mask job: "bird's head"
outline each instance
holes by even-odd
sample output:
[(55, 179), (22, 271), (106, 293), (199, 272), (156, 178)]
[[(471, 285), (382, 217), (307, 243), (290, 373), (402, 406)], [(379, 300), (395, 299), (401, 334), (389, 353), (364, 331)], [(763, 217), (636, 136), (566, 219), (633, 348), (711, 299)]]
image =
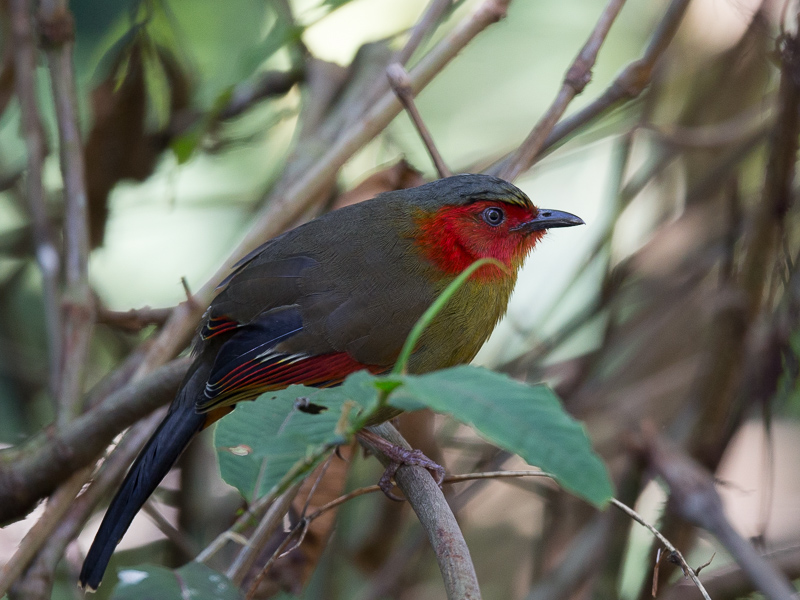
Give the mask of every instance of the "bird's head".
[[(515, 274), (527, 256), (549, 228), (566, 227), (583, 224), (583, 220), (567, 212), (537, 208), (519, 188), (501, 179), (484, 175), (457, 175), (415, 189), (426, 192), (420, 197), (414, 217), (417, 227), (416, 242), (426, 257), (445, 273), (456, 275), (478, 259), (492, 258), (506, 265), (509, 274)], [(479, 279), (493, 279), (505, 276), (500, 269), (488, 265), (475, 273)]]

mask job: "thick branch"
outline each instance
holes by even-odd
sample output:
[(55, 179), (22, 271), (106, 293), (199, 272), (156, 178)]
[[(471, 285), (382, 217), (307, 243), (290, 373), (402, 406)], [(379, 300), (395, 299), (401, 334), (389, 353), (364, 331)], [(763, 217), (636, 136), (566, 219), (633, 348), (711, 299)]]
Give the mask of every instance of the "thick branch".
[(173, 362), (155, 372), (139, 383), (126, 386), (108, 397), (106, 401), (59, 429), (48, 428), (21, 446), (12, 448), (0, 453), (0, 523), (5, 523), (23, 516), (32, 509), (36, 502), (50, 493), (76, 470), (90, 464), (120, 432), (173, 398), (189, 364), (189, 358), (184, 358)]
[[(440, 489), (426, 470), (420, 467), (406, 465), (400, 467), (394, 477), (398, 487), (402, 490), (418, 517), (429, 538), (440, 568), (449, 600), (479, 599), (481, 597), (477, 579), (467, 546), (455, 517)], [(369, 429), (394, 444), (409, 449), (411, 448), (396, 429), (387, 422)], [(387, 465), (389, 461), (379, 453), (378, 458)]]

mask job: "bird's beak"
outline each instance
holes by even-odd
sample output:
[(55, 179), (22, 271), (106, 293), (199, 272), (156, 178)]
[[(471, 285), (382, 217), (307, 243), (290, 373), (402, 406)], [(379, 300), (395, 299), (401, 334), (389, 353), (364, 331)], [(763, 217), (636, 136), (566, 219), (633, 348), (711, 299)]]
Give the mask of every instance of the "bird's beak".
[(526, 233), (553, 228), (568, 227), (585, 224), (581, 218), (573, 214), (567, 212), (548, 209), (539, 209), (537, 217), (518, 226), (513, 230), (522, 231)]

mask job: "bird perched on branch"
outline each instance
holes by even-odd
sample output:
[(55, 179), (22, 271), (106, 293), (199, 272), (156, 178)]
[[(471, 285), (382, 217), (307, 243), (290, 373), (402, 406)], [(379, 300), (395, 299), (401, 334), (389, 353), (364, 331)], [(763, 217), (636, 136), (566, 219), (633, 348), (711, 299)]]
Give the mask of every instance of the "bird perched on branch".
[(80, 585), (96, 590), (114, 550), (133, 519), (195, 434), (231, 410), (233, 404), (294, 384), (324, 387), (340, 384), (349, 374), (365, 368), (377, 374), (390, 370), (415, 322), (452, 280), (477, 259), (494, 258), (506, 267), (489, 264), (480, 267), (447, 303), (424, 332), (408, 362), (408, 372), (423, 373), (471, 361), (505, 312), (522, 262), (549, 228), (579, 225), (584, 221), (570, 213), (536, 208), (523, 192), (506, 181), (483, 175), (458, 175), (410, 189), (381, 194), (372, 200), (331, 212), (269, 241), (243, 259), (224, 283), (205, 315), (195, 343), (194, 360), (165, 419), (135, 461), (110, 506), (82, 567)]

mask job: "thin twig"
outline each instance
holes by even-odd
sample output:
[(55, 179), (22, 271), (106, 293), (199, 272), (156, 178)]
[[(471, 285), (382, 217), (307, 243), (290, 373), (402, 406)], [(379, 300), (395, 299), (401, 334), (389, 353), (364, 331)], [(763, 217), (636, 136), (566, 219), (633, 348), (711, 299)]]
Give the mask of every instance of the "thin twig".
[[(682, 20), (690, 0), (672, 0), (642, 57), (628, 64), (603, 93), (589, 104), (556, 124), (542, 145), (538, 156), (533, 156), (534, 160), (563, 141), (576, 130), (592, 122), (599, 117), (610, 112), (622, 103), (637, 98), (649, 84), (656, 68), (656, 64), (671, 42)], [(502, 159), (485, 171), (490, 174), (499, 174), (505, 170), (514, 153)]]
[(436, 168), (440, 178), (450, 177), (452, 173), (445, 163), (434, 142), (432, 137), (415, 104), (408, 74), (400, 63), (393, 63), (387, 69), (387, 75), (390, 85), (413, 122)]
[(42, 178), (46, 146), (44, 134), (37, 106), (36, 77), (36, 51), (31, 20), (31, 0), (10, 0), (10, 8), (15, 64), (15, 84), (21, 110), (22, 124), (28, 157), (27, 182), (27, 199), (32, 221), (37, 261), (42, 274), (45, 321), (48, 339), (49, 368), (48, 383), (52, 398), (56, 400), (61, 361), (61, 315), (59, 293), (60, 256), (55, 244), (55, 237), (47, 214), (45, 191)]
[(280, 524), (284, 516), (289, 509), (294, 498), (298, 492), (302, 482), (297, 482), (289, 488), (272, 503), (245, 547), (240, 552), (227, 571), (226, 576), (238, 586), (240, 585), (276, 529)]
[(591, 35), (566, 73), (562, 86), (550, 107), (541, 118), (507, 165), (501, 172), (500, 177), (512, 181), (529, 168), (542, 149), (548, 136), (573, 99), (583, 91), (591, 79), (592, 72), (599, 50), (606, 38), (613, 23), (626, 0), (610, 0), (597, 23)]
[[(442, 482), (443, 485), (477, 480), (530, 477), (541, 477), (552, 478), (552, 475), (542, 471), (521, 470), (517, 471), (509, 471), (502, 470), (496, 471), (463, 474), (459, 475), (450, 475), (445, 477)], [(320, 507), (315, 511), (306, 517), (309, 520), (314, 520), (326, 512), (335, 508), (357, 497), (364, 495), (381, 491), (380, 485), (372, 485), (356, 489), (331, 501)]]
[(424, 41), (433, 33), (445, 14), (453, 6), (453, 0), (432, 0), (421, 17), (412, 30), (408, 40), (401, 50), (395, 55), (394, 60), (404, 66)]
[(646, 528), (666, 547), (679, 562), (685, 574), (689, 576), (703, 596), (704, 600), (711, 600), (708, 594), (694, 571), (688, 564), (683, 556), (656, 528), (645, 521), (636, 511), (614, 498), (610, 500), (613, 505), (627, 514), (634, 520)]

